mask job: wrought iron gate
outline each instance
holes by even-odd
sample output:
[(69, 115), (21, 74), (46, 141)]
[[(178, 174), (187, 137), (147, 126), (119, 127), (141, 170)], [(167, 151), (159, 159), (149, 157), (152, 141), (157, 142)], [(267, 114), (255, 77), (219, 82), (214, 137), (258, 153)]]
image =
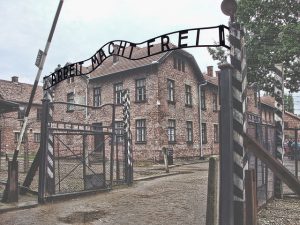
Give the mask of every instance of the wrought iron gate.
[(78, 194), (85, 192), (110, 189), (115, 185), (125, 182), (125, 162), (126, 152), (125, 152), (123, 132), (116, 134), (115, 119), (115, 104), (106, 104), (99, 107), (95, 107), (77, 104), (62, 102), (53, 102), (43, 99), (43, 121), (41, 143), (41, 155), (39, 193), (39, 197), (40, 201), (50, 198), (67, 194)]

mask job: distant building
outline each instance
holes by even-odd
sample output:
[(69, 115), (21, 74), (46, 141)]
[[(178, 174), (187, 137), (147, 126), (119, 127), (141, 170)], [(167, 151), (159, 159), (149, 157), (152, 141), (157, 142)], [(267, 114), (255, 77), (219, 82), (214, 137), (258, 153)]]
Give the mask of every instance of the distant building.
[[(17, 142), (19, 138), (21, 128), (26, 107), (27, 107), (30, 95), (32, 89), (32, 85), (18, 82), (18, 76), (13, 76), (11, 81), (4, 80), (0, 80), (0, 99), (20, 106), (12, 112), (4, 113), (0, 115), (0, 148), (1, 154), (8, 153), (13, 153), (16, 148)], [(27, 128), (23, 140), (24, 140), (21, 147), (21, 154), (25, 150), (32, 152), (36, 152), (39, 147), (40, 137), (40, 128), (42, 91), (42, 87), (39, 86), (36, 93), (30, 113)]]
[[(63, 101), (73, 103), (86, 103), (93, 106), (99, 106), (109, 103), (117, 104), (116, 113), (116, 132), (121, 134), (123, 125), (122, 118), (121, 91), (129, 88), (131, 103), (131, 128), (133, 136), (133, 151), (135, 160), (150, 160), (155, 161), (161, 159), (161, 151), (162, 147), (173, 149), (175, 158), (200, 157), (200, 153), (204, 156), (212, 154), (218, 154), (219, 146), (218, 125), (218, 100), (217, 95), (218, 91), (216, 78), (210, 70), (205, 77), (200, 70), (193, 56), (185, 51), (179, 50), (152, 56), (141, 60), (133, 61), (117, 56), (108, 58), (102, 65), (87, 77), (75, 78), (55, 85), (55, 101)], [(75, 118), (74, 122), (78, 121), (105, 125), (110, 121), (111, 116), (109, 111), (97, 117), (92, 110), (83, 110), (76, 106), (72, 109), (65, 108), (59, 112), (55, 109), (55, 118), (62, 118), (66, 121)], [(199, 85), (207, 78), (207, 85), (201, 87), (201, 94)], [(142, 54), (146, 49), (142, 48), (135, 54)]]

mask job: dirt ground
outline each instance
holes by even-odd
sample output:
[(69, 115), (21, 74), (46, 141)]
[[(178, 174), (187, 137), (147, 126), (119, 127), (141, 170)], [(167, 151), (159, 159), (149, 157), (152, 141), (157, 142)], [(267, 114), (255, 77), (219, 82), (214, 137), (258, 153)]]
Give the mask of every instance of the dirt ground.
[(78, 198), (56, 203), (50, 203), (34, 208), (10, 212), (4, 214), (0, 214), (0, 224), (13, 225), (20, 225), (35, 224), (39, 225), (68, 224), (88, 224), (127, 225), (131, 224), (146, 225), (186, 225), (205, 224), (206, 205), (207, 173), (208, 163), (200, 163), (173, 168), (181, 174), (145, 181), (136, 182), (132, 187), (116, 189), (110, 192), (97, 194), (91, 196)]
[[(48, 203), (34, 208), (9, 212), (0, 214), (0, 225), (25, 225), (34, 224), (38, 225), (71, 224), (82, 224), (129, 225), (133, 224), (142, 225), (204, 225), (206, 217), (206, 200), (208, 168), (208, 163), (199, 163), (170, 168), (170, 173), (176, 173), (176, 175), (158, 178), (150, 180), (135, 182), (133, 186), (129, 188), (126, 186), (116, 188), (112, 191), (53, 203)], [(300, 198), (285, 198), (282, 200), (276, 200), (272, 201), (258, 213), (258, 225), (300, 225)], [(146, 170), (142, 167), (136, 167), (135, 172), (135, 178), (147, 176), (166, 174), (161, 166), (157, 167), (154, 166)]]

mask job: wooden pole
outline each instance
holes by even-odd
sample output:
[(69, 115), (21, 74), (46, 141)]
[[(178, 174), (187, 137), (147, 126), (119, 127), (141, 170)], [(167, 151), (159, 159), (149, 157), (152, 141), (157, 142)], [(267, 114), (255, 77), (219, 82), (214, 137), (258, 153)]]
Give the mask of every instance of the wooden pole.
[(255, 179), (256, 181), (255, 175), (255, 171), (253, 170), (246, 170), (245, 173), (245, 188), (246, 208), (246, 225), (257, 225), (257, 214), (256, 195), (256, 184)]
[(218, 219), (217, 215), (218, 207), (217, 195), (218, 193), (218, 162), (216, 158), (212, 156), (209, 160), (209, 165), (208, 180), (207, 195), (207, 199), (206, 218), (206, 225), (217, 225)]

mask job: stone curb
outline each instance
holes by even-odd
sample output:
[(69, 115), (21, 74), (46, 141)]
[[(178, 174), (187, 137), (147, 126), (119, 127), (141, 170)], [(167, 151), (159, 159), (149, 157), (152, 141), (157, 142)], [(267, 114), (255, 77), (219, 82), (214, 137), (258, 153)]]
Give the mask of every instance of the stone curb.
[(11, 211), (18, 210), (33, 208), (38, 206), (39, 205), (37, 201), (29, 201), (27, 202), (23, 202), (12, 204), (14, 203), (7, 205), (0, 205), (0, 214)]
[[(141, 178), (134, 179), (134, 181), (141, 181), (152, 180), (158, 178), (169, 176), (181, 174), (183, 173), (177, 172), (169, 172), (169, 173), (154, 175), (143, 177), (139, 177)], [(196, 164), (208, 162), (210, 160), (205, 160), (203, 161), (197, 162), (181, 163), (183, 164), (170, 165), (169, 168), (180, 167), (180, 166)], [(151, 170), (163, 169), (166, 167), (159, 165), (156, 166), (160, 168), (152, 168), (148, 170)]]

